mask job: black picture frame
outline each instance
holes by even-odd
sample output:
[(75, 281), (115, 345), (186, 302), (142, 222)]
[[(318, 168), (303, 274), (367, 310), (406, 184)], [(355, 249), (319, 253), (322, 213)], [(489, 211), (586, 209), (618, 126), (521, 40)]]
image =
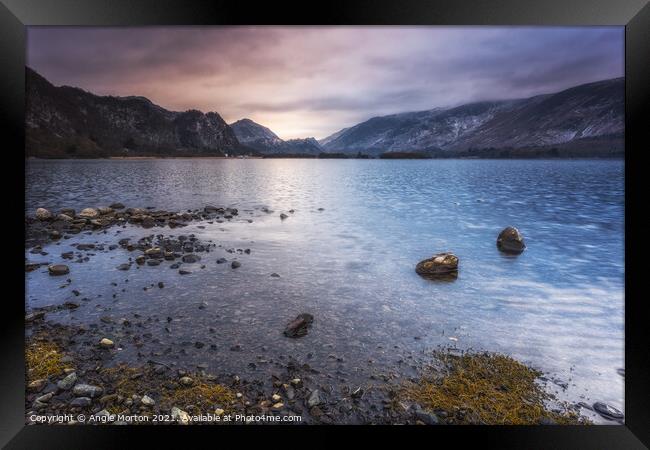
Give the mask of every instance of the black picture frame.
[[(10, 164), (3, 175), (5, 200), (11, 207), (5, 218), (16, 229), (5, 237), (10, 253), (9, 261), (24, 257), (24, 249), (20, 239), (8, 237), (24, 232), (24, 163), (24, 94), (26, 25), (86, 25), (90, 26), (247, 24), (380, 25), (624, 25), (626, 30), (625, 76), (626, 80), (625, 225), (625, 362), (625, 425), (580, 427), (567, 426), (507, 427), (391, 427), (391, 434), (416, 434), (437, 446), (445, 439), (457, 444), (470, 438), (484, 447), (511, 448), (626, 448), (646, 448), (650, 443), (650, 359), (647, 317), (642, 311), (645, 300), (639, 288), (642, 267), (633, 263), (642, 252), (641, 235), (634, 230), (642, 224), (642, 155), (647, 149), (649, 128), (645, 121), (650, 103), (650, 4), (644, 0), (597, 0), (561, 1), (504, 0), (478, 1), (355, 0), (292, 4), (189, 0), (0, 0), (0, 116), (2, 120), (5, 164)], [(6, 286), (16, 287), (15, 294), (4, 296), (2, 308), (2, 370), (0, 378), (0, 443), (7, 448), (113, 448), (131, 443), (133, 434), (152, 432), (164, 440), (171, 431), (181, 435), (240, 432), (247, 427), (194, 427), (190, 429), (178, 427), (104, 427), (24, 426), (24, 301), (23, 271), (18, 263), (3, 270)], [(334, 438), (328, 427), (312, 427), (307, 431), (319, 434), (321, 443)], [(388, 429), (381, 427), (355, 427), (382, 440)], [(295, 439), (275, 433), (275, 439)], [(272, 433), (284, 427), (266, 427)]]

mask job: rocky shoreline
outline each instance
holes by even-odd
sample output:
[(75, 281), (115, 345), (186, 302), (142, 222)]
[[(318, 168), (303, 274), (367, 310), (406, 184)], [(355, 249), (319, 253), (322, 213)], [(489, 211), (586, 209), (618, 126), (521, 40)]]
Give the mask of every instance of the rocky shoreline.
[[(346, 384), (335, 388), (320, 381), (310, 364), (290, 356), (273, 361), (274, 373), (267, 379), (247, 378), (237, 373), (210, 373), (204, 364), (191, 367), (160, 361), (165, 352), (139, 353), (145, 364), (124, 364), (115, 360), (125, 345), (137, 349), (152, 338), (145, 328), (160, 319), (134, 314), (130, 317), (101, 316), (97, 322), (89, 325), (64, 325), (48, 318), (50, 314), (71, 312), (86, 305), (84, 295), (72, 289), (72, 295), (81, 299), (29, 310), (26, 315), (26, 356), (27, 364), (26, 423), (33, 424), (32, 415), (86, 414), (101, 418), (95, 423), (131, 424), (119, 418), (136, 415), (159, 419), (160, 423), (202, 423), (191, 418), (208, 414), (223, 418), (209, 423), (261, 423), (253, 420), (227, 421), (225, 417), (271, 416), (285, 418), (281, 423), (334, 424), (445, 424), (470, 423), (582, 424), (590, 421), (579, 414), (587, 405), (561, 404), (535, 387), (542, 373), (501, 355), (489, 358), (477, 353), (458, 354), (444, 349), (432, 349), (427, 357), (413, 363), (418, 375), (414, 377), (381, 372), (366, 384)], [(160, 211), (153, 208), (126, 208), (119, 202), (108, 207), (61, 210), (57, 215), (39, 207), (35, 217), (26, 217), (26, 244), (30, 254), (47, 256), (42, 245), (71, 238), (78, 233), (106, 233), (109, 228), (133, 226), (160, 231), (183, 227), (191, 222), (217, 224), (236, 220), (252, 223), (253, 219), (242, 219), (238, 209), (212, 206), (183, 212)], [(226, 248), (212, 241), (202, 241), (193, 234), (166, 235), (159, 232), (138, 239), (122, 238), (111, 244), (74, 243), (75, 251), (61, 253), (61, 257), (72, 262), (88, 262), (96, 252), (126, 251), (130, 256), (115, 268), (126, 272), (148, 267), (166, 266), (185, 276), (210, 264), (228, 264), (233, 271), (243, 266), (240, 259), (251, 253), (251, 248)], [(443, 401), (430, 394), (456, 380), (459, 361), (476, 369), (496, 371), (497, 376), (487, 381), (472, 380), (472, 392), (485, 401)], [(426, 277), (454, 280), (458, 271), (458, 257), (445, 252), (422, 262), (415, 271)], [(500, 411), (499, 402), (514, 401), (505, 395), (503, 386), (524, 386), (528, 393), (526, 401), (537, 412), (533, 414), (521, 404), (526, 414), (504, 417), (488, 411)], [(298, 339), (312, 332), (318, 318), (298, 310), (299, 315), (287, 318), (284, 339)], [(67, 278), (62, 288), (70, 286), (70, 269), (67, 265), (26, 261), (26, 273), (47, 265), (49, 276)], [(610, 420), (623, 420), (618, 410), (595, 405), (591, 409), (608, 412)], [(207, 259), (208, 254), (218, 249), (227, 252), (232, 258)], [(146, 289), (165, 289), (164, 282), (154, 280)], [(280, 222), (286, 220), (296, 211), (290, 210), (277, 215)], [(447, 389), (448, 397), (463, 398), (457, 385), (457, 391)], [(516, 228), (506, 234), (524, 243)], [(207, 343), (197, 340), (193, 345), (201, 349)], [(263, 207), (259, 213), (273, 214)], [(229, 351), (240, 351), (235, 344)], [(174, 319), (167, 316), (168, 327)], [(276, 272), (269, 277), (281, 277)]]

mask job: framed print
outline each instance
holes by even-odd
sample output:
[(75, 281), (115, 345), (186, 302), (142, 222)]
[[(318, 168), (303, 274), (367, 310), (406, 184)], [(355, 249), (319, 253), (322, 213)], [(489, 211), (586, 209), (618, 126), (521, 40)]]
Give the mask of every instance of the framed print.
[(434, 3), (417, 1), (325, 4), (302, 14), (284, 5), (240, 5), (202, 2), (2, 1), (2, 112), (6, 130), (8, 220), (19, 230), (5, 234), (8, 247), (22, 255), (25, 269), (8, 266), (6, 283), (16, 285), (18, 294), (6, 300), (3, 389), (3, 442), (8, 448), (39, 447), (83, 448), (89, 440), (111, 449), (120, 443), (120, 433), (178, 434), (247, 432), (248, 428), (323, 435), (344, 430), (372, 435), (428, 433), (456, 442), (469, 437), (498, 448), (644, 448), (648, 443), (648, 343), (637, 262), (642, 184), (640, 156), (647, 141), (648, 69), (650, 7), (644, 2), (578, 2), (571, 9), (558, 2)]

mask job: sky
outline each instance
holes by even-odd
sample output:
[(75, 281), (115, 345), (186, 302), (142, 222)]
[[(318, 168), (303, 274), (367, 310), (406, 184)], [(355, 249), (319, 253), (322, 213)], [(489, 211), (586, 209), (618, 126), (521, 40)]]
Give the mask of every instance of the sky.
[(192, 109), (217, 112), (229, 123), (246, 117), (268, 127), (283, 139), (313, 137), (319, 139), (375, 116), (458, 105), (475, 101), (520, 98), (557, 91), (580, 84), (624, 75), (624, 27), (452, 27), (430, 26), (298, 27), (294, 26), (234, 27), (28, 27), (27, 64), (54, 84), (79, 87), (99, 95), (144, 96), (166, 109), (178, 111)]

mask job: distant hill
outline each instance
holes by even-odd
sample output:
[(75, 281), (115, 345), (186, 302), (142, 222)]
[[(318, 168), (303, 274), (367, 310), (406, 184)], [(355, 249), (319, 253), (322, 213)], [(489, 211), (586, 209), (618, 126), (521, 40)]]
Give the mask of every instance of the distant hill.
[(479, 150), (509, 149), (520, 155), (524, 149), (557, 148), (559, 153), (572, 148), (574, 142), (585, 155), (584, 143), (588, 141), (605, 152), (619, 153), (623, 151), (624, 123), (624, 78), (618, 78), (578, 86), (556, 93), (537, 96), (527, 99), (495, 101), (473, 103), (451, 108), (438, 108), (425, 111), (404, 113), (372, 118), (362, 123), (342, 130), (320, 141), (326, 151), (352, 153), (362, 152), (374, 155), (401, 153), (422, 153), (441, 156), (441, 152), (456, 154)]
[(280, 139), (277, 135), (268, 128), (261, 125), (249, 119), (245, 118), (231, 124), (230, 125), (238, 139), (241, 143), (256, 150), (265, 155), (276, 154), (296, 155), (300, 154), (309, 155), (317, 155), (324, 151), (316, 139), (312, 138), (284, 140)]
[(26, 68), (26, 156), (54, 158), (122, 156), (129, 155), (188, 156), (219, 156), (227, 153), (238, 154), (251, 153), (251, 150), (241, 145), (232, 130), (217, 112), (202, 113), (196, 110), (181, 112), (168, 111), (143, 97), (126, 97), (98, 96), (80, 89), (66, 86), (56, 87), (30, 68)]

